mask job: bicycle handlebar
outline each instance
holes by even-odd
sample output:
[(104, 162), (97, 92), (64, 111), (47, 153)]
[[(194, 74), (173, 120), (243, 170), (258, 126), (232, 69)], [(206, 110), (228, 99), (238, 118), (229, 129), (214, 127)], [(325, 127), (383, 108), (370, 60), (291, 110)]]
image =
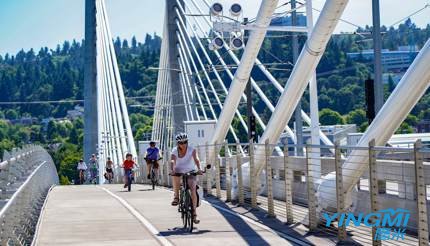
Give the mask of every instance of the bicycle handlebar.
[(193, 171), (185, 173), (174, 174), (170, 173), (169, 176), (177, 176), (188, 175), (192, 175), (197, 176), (195, 175), (201, 175), (205, 173), (207, 172), (207, 169), (211, 169), (211, 165), (209, 163), (202, 172), (201, 170), (201, 174), (197, 174), (199, 173), (197, 171)]

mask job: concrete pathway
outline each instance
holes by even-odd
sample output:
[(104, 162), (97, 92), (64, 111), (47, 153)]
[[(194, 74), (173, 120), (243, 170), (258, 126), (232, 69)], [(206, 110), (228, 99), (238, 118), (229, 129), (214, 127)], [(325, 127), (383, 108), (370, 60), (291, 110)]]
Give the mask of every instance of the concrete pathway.
[(203, 203), (198, 211), (201, 222), (191, 234), (182, 230), (182, 222), (176, 208), (171, 206), (172, 192), (162, 188), (152, 191), (149, 186), (141, 185), (134, 185), (132, 192), (125, 192), (120, 185), (90, 186), (58, 186), (51, 191), (42, 214), (36, 237), (36, 245), (194, 245), (199, 244), (208, 245), (297, 245), (303, 243), (280, 233), (276, 232), (265, 226), (243, 216), (237, 214), (227, 207), (223, 208), (218, 205)]

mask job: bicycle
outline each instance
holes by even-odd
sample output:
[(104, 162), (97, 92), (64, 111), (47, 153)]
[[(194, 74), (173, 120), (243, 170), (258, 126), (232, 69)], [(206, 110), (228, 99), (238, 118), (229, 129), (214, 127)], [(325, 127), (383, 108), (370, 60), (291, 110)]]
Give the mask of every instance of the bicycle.
[[(182, 185), (180, 190), (179, 201), (178, 212), (180, 212), (184, 227), (187, 231), (192, 232), (194, 225), (194, 220), (193, 207), (191, 195), (191, 191), (187, 181), (190, 176), (193, 176), (200, 175), (195, 171), (194, 171), (182, 174), (179, 175), (182, 176)], [(200, 198), (198, 192), (197, 195), (197, 207), (201, 199)], [(206, 172), (206, 169), (210, 169), (211, 165), (207, 165), (207, 166), (204, 171), (200, 174), (201, 175)], [(196, 190), (199, 189), (198, 185)]]
[(114, 176), (113, 175), (113, 171), (112, 173), (108, 173), (108, 183), (111, 184), (112, 184)]
[(79, 184), (82, 185), (85, 181), (85, 170), (81, 170), (83, 169), (79, 170)]
[(113, 172), (106, 172), (104, 174), (104, 178), (109, 182), (107, 183), (112, 184), (113, 180)]
[(93, 167), (89, 169), (89, 183), (92, 184), (96, 185), (98, 182), (98, 177), (99, 177), (98, 173), (98, 169), (95, 167)]
[(128, 193), (129, 192), (131, 191), (131, 187), (134, 177), (134, 173), (133, 169), (126, 169), (125, 171), (125, 175), (127, 179), (127, 183), (126, 185), (128, 189)]
[(159, 160), (152, 160), (145, 158), (145, 160), (151, 164), (151, 169), (150, 178), (152, 186), (152, 189), (155, 190), (155, 186), (158, 185), (158, 165), (157, 161), (161, 160), (162, 158), (157, 159)]

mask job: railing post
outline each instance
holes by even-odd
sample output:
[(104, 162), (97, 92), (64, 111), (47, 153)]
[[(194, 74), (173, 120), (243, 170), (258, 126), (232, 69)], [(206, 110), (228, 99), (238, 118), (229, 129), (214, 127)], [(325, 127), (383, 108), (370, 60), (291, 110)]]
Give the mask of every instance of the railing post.
[[(374, 149), (375, 145), (375, 141), (373, 138), (369, 143), (369, 184), (370, 202), (371, 212), (374, 213), (378, 211), (378, 204), (377, 200), (378, 190), (377, 167), (375, 166), (377, 165), (376, 158), (376, 152)], [(381, 245), (381, 240), (377, 240), (376, 235), (377, 227), (375, 226), (373, 227), (372, 228), (372, 245)]]
[(292, 198), (292, 171), (290, 167), (289, 168), (288, 155), (289, 155), (288, 150), (288, 146), (286, 145), (285, 144), (283, 154), (284, 152), (284, 167), (285, 187), (285, 191), (286, 207), (286, 211), (287, 223), (290, 224), (294, 223), (293, 214), (292, 203), (293, 205)]
[(308, 206), (309, 228), (310, 230), (314, 230), (317, 228), (318, 224), (317, 215), (316, 211), (315, 190), (311, 162), (309, 158), (311, 149), (307, 144), (306, 147), (306, 181), (307, 185), (308, 201)]
[(226, 186), (226, 202), (230, 202), (232, 200), (231, 197), (231, 188), (232, 190), (230, 171), (230, 162), (228, 150), (229, 150), (228, 146), (228, 142), (226, 139), (225, 144), (225, 155), (224, 153), (225, 159), (225, 168)]
[(266, 175), (267, 195), (268, 209), (268, 213), (269, 217), (275, 217), (274, 207), (273, 192), (272, 168), (271, 165), (271, 154), (270, 150), (271, 150), (269, 143), (269, 139), (266, 139), (265, 144), (265, 157)]
[[(341, 156), (341, 149), (339, 148), (339, 144), (337, 141), (335, 144), (335, 161), (336, 179), (336, 183), (337, 211), (339, 215), (345, 212), (345, 208), (343, 184), (342, 163)], [(345, 223), (341, 226), (338, 225), (338, 240), (341, 242), (346, 240), (346, 232)]]
[(415, 179), (417, 200), (418, 222), (418, 233), (419, 245), (429, 245), (427, 210), (426, 188), (425, 181), (423, 159), (423, 154), (421, 151), (422, 147), (422, 143), (419, 138), (414, 145), (415, 172)]
[(163, 170), (163, 171), (165, 175), (163, 176), (167, 177), (164, 179), (164, 186), (168, 187), (170, 182), (169, 183), (170, 177), (169, 175), (170, 171), (170, 157), (168, 152), (166, 152), (165, 155)]
[(166, 148), (165, 167), (165, 171), (166, 175), (165, 184), (166, 187), (170, 187), (171, 186), (172, 178), (169, 174), (171, 173), (172, 164), (171, 163), (171, 150)]
[(240, 150), (240, 143), (238, 140), (236, 143), (236, 164), (238, 179), (238, 189), (239, 205), (244, 205), (244, 188), (243, 184), (242, 167), (242, 160)]
[[(206, 173), (206, 194), (208, 195), (212, 195), (212, 189), (211, 172), (209, 171), (207, 172)], [(209, 156), (209, 146), (207, 141), (205, 145), (206, 159), (206, 164), (208, 164), (210, 163)]]
[(216, 184), (216, 196), (219, 200), (221, 197), (221, 187), (220, 178), (221, 174), (220, 169), (220, 162), (218, 156), (218, 155), (220, 152), (219, 143), (217, 142), (215, 142), (214, 149), (215, 154), (214, 155), (214, 161), (216, 168), (216, 175), (215, 180)]
[(253, 208), (257, 208), (257, 198), (256, 183), (256, 179), (254, 161), (254, 144), (252, 139), (249, 144), (249, 176), (250, 180), (251, 198), (251, 207)]
[[(161, 161), (161, 166), (159, 168), (159, 172), (161, 176), (161, 181), (160, 183), (164, 186), (166, 186), (167, 181), (167, 177), (169, 177), (169, 173), (166, 172), (167, 168), (166, 168), (168, 160), (167, 161), (166, 156), (159, 156), (164, 158)], [(164, 151), (163, 150), (162, 155), (165, 155)]]
[[(203, 178), (199, 178), (198, 180), (198, 184), (201, 190), (202, 188), (203, 190)], [(201, 147), (199, 144), (197, 147), (197, 154), (200, 159), (201, 157)], [(202, 163), (201, 166), (202, 168)]]

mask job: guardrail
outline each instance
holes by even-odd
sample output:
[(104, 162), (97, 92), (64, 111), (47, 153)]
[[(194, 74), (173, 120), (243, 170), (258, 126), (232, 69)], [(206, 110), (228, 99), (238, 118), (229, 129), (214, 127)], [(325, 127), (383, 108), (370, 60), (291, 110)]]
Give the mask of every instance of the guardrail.
[(31, 244), (40, 211), (50, 187), (59, 183), (57, 171), (50, 155), (42, 148), (38, 146), (30, 145), (20, 149), (13, 150), (11, 154), (8, 153), (4, 156), (8, 159), (0, 163), (0, 180), (1, 198), (2, 206), (0, 212), (0, 237), (1, 245), (27, 245)]
[[(399, 148), (374, 146), (370, 142), (368, 147), (311, 145), (283, 145), (283, 156), (271, 150), (275, 147), (265, 143), (265, 156), (256, 156), (253, 151), (257, 144), (251, 143), (220, 144), (196, 146), (202, 165), (210, 164), (215, 168), (199, 180), (201, 186), (207, 195), (214, 195), (218, 198), (254, 209), (264, 209), (269, 216), (284, 220), (287, 224), (300, 223), (307, 225), (310, 231), (321, 231), (337, 235), (339, 241), (354, 241), (364, 244), (380, 244), (381, 240), (375, 240), (377, 227), (351, 226), (347, 227), (339, 226), (337, 220), (326, 228), (323, 213), (330, 215), (351, 212), (357, 216), (361, 213), (368, 214), (379, 210), (400, 208), (410, 210), (410, 216), (406, 230), (406, 240), (413, 244), (428, 245), (428, 217), (427, 208), (430, 204), (427, 198), (426, 188), (430, 183), (430, 150), (418, 140), (413, 148)], [(344, 181), (349, 173), (343, 165), (345, 159), (359, 153), (365, 160), (364, 164), (370, 167), (359, 179), (352, 192), (347, 192)], [(334, 181), (331, 188), (333, 192), (326, 198), (333, 207), (322, 205), (321, 193), (317, 194), (326, 183), (322, 182), (327, 175), (332, 175)], [(171, 186), (169, 175), (170, 169), (169, 155), (167, 152), (160, 169), (162, 185)], [(208, 160), (209, 150), (219, 154), (215, 159)], [(264, 172), (256, 176), (257, 165), (264, 165)], [(296, 156), (298, 148), (304, 149), (303, 156)], [(352, 207), (348, 206), (350, 200), (354, 201)], [(243, 154), (242, 149), (247, 150)]]

